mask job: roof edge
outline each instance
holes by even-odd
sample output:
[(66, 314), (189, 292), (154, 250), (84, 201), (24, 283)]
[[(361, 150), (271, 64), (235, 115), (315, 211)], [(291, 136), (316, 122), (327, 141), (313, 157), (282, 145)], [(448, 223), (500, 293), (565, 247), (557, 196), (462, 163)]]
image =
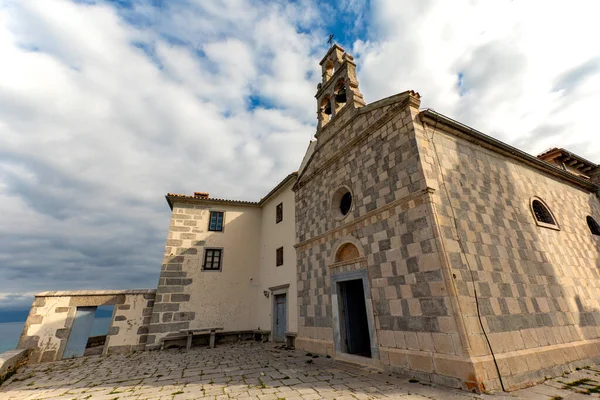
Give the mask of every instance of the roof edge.
[(570, 151), (563, 148), (558, 148), (554, 147), (545, 151), (541, 153), (536, 157), (540, 158), (545, 157), (557, 153), (561, 153), (582, 163), (589, 167), (593, 168), (597, 168), (599, 165), (576, 154)]
[(545, 161), (516, 148), (459, 122), (435, 111), (430, 109), (425, 109), (419, 113), (420, 118), (427, 117), (436, 122), (441, 122), (451, 127), (472, 138), (483, 142), (493, 149), (498, 149), (512, 158), (526, 163), (539, 169), (552, 174), (593, 192), (599, 191), (600, 187), (591, 182), (578, 177), (555, 166)]
[(263, 205), (267, 202), (273, 197), (282, 189), (293, 179), (297, 179), (298, 175), (298, 171), (292, 173), (287, 176), (277, 185), (264, 197), (258, 202), (259, 205)]
[(173, 210), (173, 205), (175, 200), (186, 203), (207, 204), (221, 204), (256, 207), (260, 207), (272, 197), (290, 181), (297, 178), (298, 174), (296, 171), (286, 176), (281, 182), (280, 182), (264, 197), (258, 202), (239, 200), (234, 200), (215, 198), (200, 198), (192, 196), (169, 193), (164, 196), (171, 210)]
[(184, 203), (207, 204), (222, 204), (242, 206), (258, 207), (260, 203), (256, 202), (239, 200), (233, 200), (216, 198), (212, 198), (204, 199), (191, 196), (168, 193), (165, 197), (169, 206), (172, 211), (173, 209), (173, 205), (175, 201)]

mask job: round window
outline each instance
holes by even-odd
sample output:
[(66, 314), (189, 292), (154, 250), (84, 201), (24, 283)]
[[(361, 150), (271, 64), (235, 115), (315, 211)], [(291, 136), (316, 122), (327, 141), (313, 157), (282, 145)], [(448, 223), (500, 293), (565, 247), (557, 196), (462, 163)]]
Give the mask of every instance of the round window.
[(342, 197), (340, 201), (340, 210), (343, 215), (347, 215), (350, 210), (352, 203), (352, 195), (350, 192), (346, 192)]
[(344, 219), (350, 212), (352, 208), (353, 197), (349, 187), (343, 186), (335, 190), (332, 197), (331, 202), (331, 212), (334, 218), (338, 220)]

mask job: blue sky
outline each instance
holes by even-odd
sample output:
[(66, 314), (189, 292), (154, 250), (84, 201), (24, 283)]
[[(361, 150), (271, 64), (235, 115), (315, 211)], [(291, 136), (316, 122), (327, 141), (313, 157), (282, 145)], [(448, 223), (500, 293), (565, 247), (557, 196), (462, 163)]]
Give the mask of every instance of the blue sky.
[(535, 155), (552, 146), (564, 147), (593, 161), (600, 162), (600, 143), (593, 117), (600, 102), (600, 48), (587, 45), (582, 38), (600, 37), (597, 6), (590, 2), (544, 3), (544, 12), (524, 1), (403, 1), (391, 0), (293, 1), (214, 0), (140, 1), (0, 0), (0, 241), (0, 309), (28, 308), (34, 292), (58, 289), (144, 288), (156, 286), (169, 220), (169, 209), (163, 197), (167, 192), (190, 193), (202, 190), (223, 198), (258, 200), (299, 164), (316, 128), (316, 105), (314, 97), (320, 74), (318, 63), (326, 51), (329, 33), (356, 58), (361, 91), (368, 103), (410, 89), (421, 92), (422, 104)]

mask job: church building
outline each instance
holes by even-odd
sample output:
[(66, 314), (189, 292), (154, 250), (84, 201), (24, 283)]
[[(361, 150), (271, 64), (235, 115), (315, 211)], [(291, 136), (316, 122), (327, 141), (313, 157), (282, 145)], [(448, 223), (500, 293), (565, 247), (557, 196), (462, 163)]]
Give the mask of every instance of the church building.
[[(478, 392), (518, 389), (600, 360), (600, 166), (557, 147), (535, 157), (434, 111), (420, 108), (420, 94), (410, 90), (366, 105), (360, 90), (353, 57), (334, 44), (321, 61), (322, 77), (316, 92), (317, 130), (298, 171), (289, 174), (265, 197), (256, 202), (219, 199), (198, 191), (192, 195), (169, 194), (165, 197), (172, 213), (157, 289), (141, 293), (95, 294), (85, 305), (117, 304), (104, 352), (161, 349), (180, 339), (183, 346), (204, 343), (205, 336), (192, 337), (185, 332), (210, 332), (212, 341), (238, 340), (246, 336), (287, 343), (300, 349), (339, 360), (407, 374), (418, 379)], [(83, 293), (49, 292), (37, 296), (19, 346), (33, 348), (38, 361), (62, 359)], [(44, 299), (64, 296), (63, 317), (57, 318)], [(61, 338), (44, 340), (49, 329), (41, 329), (50, 314)], [(129, 299), (134, 295), (144, 297), (137, 303)], [(127, 318), (129, 327), (117, 324)]]

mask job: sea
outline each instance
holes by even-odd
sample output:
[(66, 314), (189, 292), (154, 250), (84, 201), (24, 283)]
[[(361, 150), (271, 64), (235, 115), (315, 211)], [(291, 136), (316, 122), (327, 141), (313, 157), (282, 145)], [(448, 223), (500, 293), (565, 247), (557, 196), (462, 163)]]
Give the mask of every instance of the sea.
[[(4, 323), (0, 323), (0, 353), (10, 350), (15, 349), (17, 345), (24, 326), (24, 322), (8, 322)], [(110, 326), (111, 318), (95, 318), (92, 325), (90, 336), (106, 335)]]

